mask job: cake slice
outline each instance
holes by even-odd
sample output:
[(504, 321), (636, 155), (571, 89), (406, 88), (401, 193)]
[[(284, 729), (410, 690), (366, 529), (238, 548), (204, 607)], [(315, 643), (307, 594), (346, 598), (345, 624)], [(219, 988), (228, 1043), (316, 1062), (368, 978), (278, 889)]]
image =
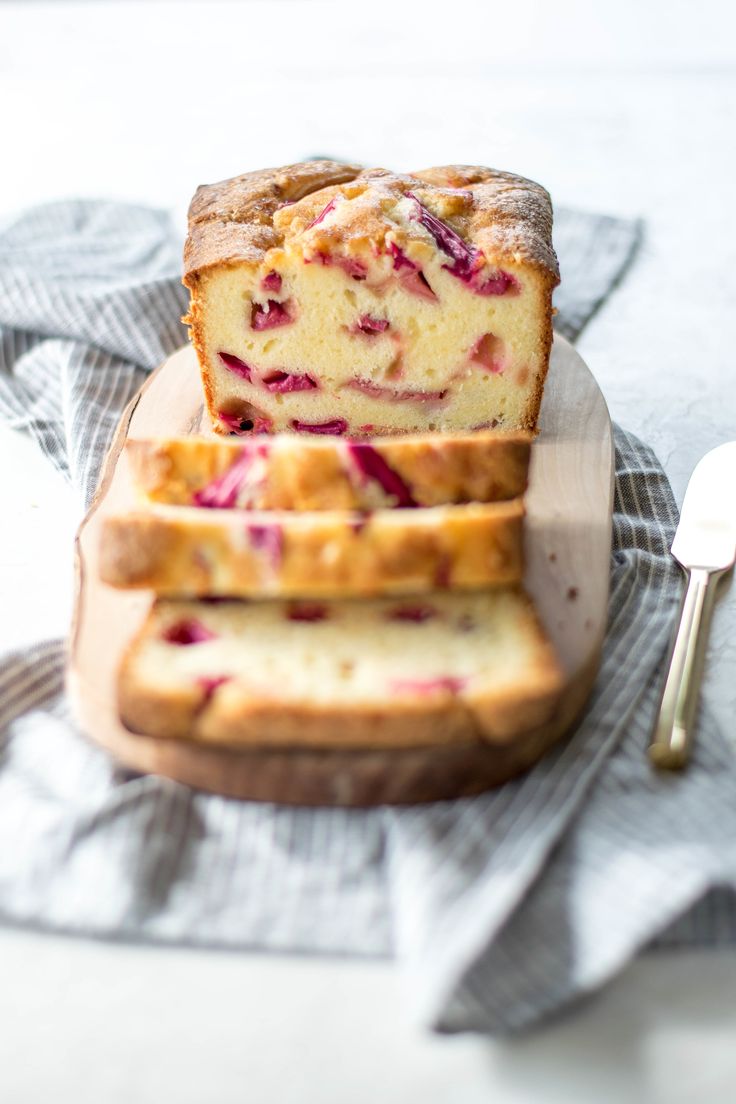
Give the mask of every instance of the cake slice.
[(228, 747), (400, 748), (489, 741), (501, 745), (551, 719), (562, 684), (560, 668), (529, 601), (519, 588), (471, 594), (428, 594), (419, 601), (389, 599), (328, 602), (282, 601), (208, 603), (159, 600), (125, 655), (118, 681), (119, 711), (128, 729), (151, 736), (198, 740)]
[(508, 500), (522, 495), (526, 489), (530, 452), (529, 434), (483, 431), (475, 434), (447, 435), (432, 434), (356, 441), (285, 434), (243, 440), (188, 437), (162, 440), (128, 440), (126, 449), (136, 485), (148, 501), (212, 508), (308, 510), (346, 509), (365, 510), (394, 506), (402, 508)]
[(364, 514), (349, 511), (267, 512), (163, 506), (103, 519), (99, 570), (103, 581), (123, 588), (149, 588), (162, 595), (263, 597), (274, 596), (349, 596), (420, 592), (436, 587), (474, 588), (520, 581), (523, 567), (522, 545), (523, 503), (517, 499), (509, 502), (439, 507), (415, 510), (384, 509)]
[(435, 430), (447, 433), (489, 427), (535, 429), (551, 345), (552, 290), (560, 278), (551, 241), (552, 211), (547, 191), (524, 178), (482, 167), (451, 166), (402, 175), (327, 162), (309, 162), (253, 173), (198, 189), (190, 208), (184, 280), (192, 295), (188, 321), (201, 368), (207, 404), (215, 428), (222, 433), (290, 431), (353, 437)]

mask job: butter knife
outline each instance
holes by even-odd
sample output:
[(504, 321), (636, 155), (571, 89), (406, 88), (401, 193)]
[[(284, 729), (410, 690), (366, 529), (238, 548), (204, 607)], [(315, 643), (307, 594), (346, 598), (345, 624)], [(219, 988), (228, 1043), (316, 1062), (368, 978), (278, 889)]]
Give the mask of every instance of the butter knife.
[(678, 769), (687, 763), (691, 747), (710, 617), (719, 580), (733, 565), (736, 558), (736, 442), (728, 442), (707, 453), (695, 467), (686, 491), (679, 523), (671, 549), (672, 555), (687, 574), (687, 584), (677, 627), (670, 650), (667, 675), (649, 749), (650, 762), (661, 768)]

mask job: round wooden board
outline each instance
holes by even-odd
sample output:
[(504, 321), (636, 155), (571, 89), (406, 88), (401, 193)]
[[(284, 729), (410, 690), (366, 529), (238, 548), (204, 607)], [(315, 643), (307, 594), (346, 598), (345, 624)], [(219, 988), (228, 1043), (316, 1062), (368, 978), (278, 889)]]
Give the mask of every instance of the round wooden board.
[(159, 773), (190, 785), (229, 796), (294, 804), (355, 806), (385, 803), (413, 803), (473, 794), (505, 781), (531, 764), (571, 726), (583, 706), (595, 678), (607, 615), (613, 484), (613, 446), (610, 420), (603, 396), (583, 360), (568, 342), (556, 335), (542, 407), (539, 436), (533, 448), (530, 487), (527, 496), (526, 585), (555, 646), (567, 678), (553, 721), (504, 745), (467, 744), (443, 748), (389, 751), (227, 750), (136, 735), (124, 728), (117, 717), (115, 679), (121, 652), (142, 621), (151, 602), (149, 593), (116, 591), (98, 580), (97, 555), (101, 520), (107, 512), (119, 512), (134, 505), (134, 493), (123, 448), (127, 437), (160, 437), (211, 433), (203, 409), (200, 377), (193, 349), (184, 347), (158, 368), (126, 409), (104, 465), (96, 497), (76, 536), (76, 597), (67, 682), (75, 714), (83, 731), (125, 765), (143, 772)]

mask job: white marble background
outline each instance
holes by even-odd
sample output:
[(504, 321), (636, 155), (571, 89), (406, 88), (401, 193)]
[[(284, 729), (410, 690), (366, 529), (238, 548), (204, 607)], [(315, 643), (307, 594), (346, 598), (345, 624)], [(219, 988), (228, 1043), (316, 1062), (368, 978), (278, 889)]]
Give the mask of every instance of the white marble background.
[[(169, 206), (181, 223), (194, 185), (320, 152), (403, 169), (451, 161), (490, 163), (545, 182), (558, 203), (646, 218), (646, 236), (637, 264), (578, 343), (618, 420), (655, 446), (680, 500), (695, 461), (709, 448), (736, 435), (736, 371), (733, 358), (736, 239), (733, 210), (736, 120), (736, 9), (730, 2), (526, 0), (404, 3), (291, 0), (212, 2), (0, 2), (0, 220), (27, 204), (73, 195), (114, 197)], [(619, 1104), (730, 1104), (736, 1097), (736, 964), (727, 953), (658, 954), (637, 962), (609, 991), (523, 1042), (423, 1037), (406, 1021), (398, 975), (391, 965), (100, 945), (7, 930), (0, 932), (0, 1099), (6, 1104), (176, 1101), (180, 1104), (402, 1102)], [(69, 611), (72, 537), (79, 506), (27, 440), (0, 428), (0, 468), (6, 507), (0, 547), (0, 633), (11, 643), (65, 631)], [(705, 694), (728, 731), (736, 714), (736, 598), (726, 586), (716, 620)]]

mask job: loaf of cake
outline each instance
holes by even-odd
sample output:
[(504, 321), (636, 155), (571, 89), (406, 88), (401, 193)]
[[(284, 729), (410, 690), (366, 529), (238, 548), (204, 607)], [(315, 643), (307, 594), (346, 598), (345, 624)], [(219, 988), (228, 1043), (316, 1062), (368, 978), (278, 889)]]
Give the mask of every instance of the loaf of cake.
[(197, 190), (190, 209), (184, 280), (192, 296), (187, 320), (200, 364), (207, 405), (215, 429), (225, 434), (286, 431), (359, 437), (433, 430), (445, 433), (490, 428), (535, 430), (551, 346), (551, 293), (559, 278), (551, 241), (552, 211), (548, 194), (541, 186), (518, 176), (482, 167), (448, 166), (404, 175), (316, 160), (252, 173)]
[(483, 741), (503, 743), (550, 720), (561, 686), (560, 667), (526, 596), (518, 587), (472, 595), (434, 593), (413, 600), (208, 602), (158, 600), (125, 656), (118, 679), (119, 711), (127, 728), (151, 736), (190, 739), (232, 747), (397, 748)]
[(384, 509), (365, 514), (347, 511), (246, 511), (155, 505), (141, 511), (105, 517), (101, 531), (100, 572), (103, 582), (123, 588), (149, 588), (165, 596), (293, 597), (345, 597), (420, 592), (435, 588), (474, 588), (519, 582), (523, 569), (522, 529), (524, 509), (519, 499), (508, 502), (439, 507), (414, 510)]
[(128, 440), (126, 450), (137, 487), (147, 501), (193, 506), (266, 510), (371, 510), (388, 507), (404, 508), (508, 500), (524, 494), (527, 484), (530, 449), (529, 434), (480, 431), (474, 434), (404, 436), (358, 440), (278, 434), (245, 440), (190, 437), (158, 440)]

